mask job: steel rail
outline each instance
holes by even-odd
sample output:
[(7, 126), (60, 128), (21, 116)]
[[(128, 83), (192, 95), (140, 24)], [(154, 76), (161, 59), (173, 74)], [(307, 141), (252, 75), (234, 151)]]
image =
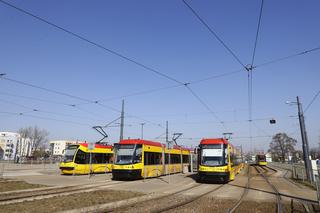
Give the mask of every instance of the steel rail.
[(191, 198), (179, 203), (169, 206), (164, 207), (150, 212), (153, 213), (159, 213), (174, 209), (188, 204), (200, 199), (201, 198), (215, 191), (216, 191), (224, 186), (226, 184), (223, 184), (219, 186), (218, 187), (211, 190), (195, 197), (194, 196)]
[(124, 182), (118, 182), (114, 183), (112, 182), (108, 182), (106, 183), (90, 184), (71, 186), (52, 188), (44, 189), (46, 188), (44, 188), (40, 190), (32, 191), (28, 191), (21, 194), (16, 194), (20, 192), (16, 191), (10, 197), (10, 194), (6, 195), (6, 197), (4, 197), (0, 198), (0, 205), (4, 205), (8, 202), (15, 202), (13, 201), (19, 202), (24, 199), (33, 198), (37, 198), (38, 200), (40, 196), (57, 195), (65, 193), (74, 192), (80, 191), (78, 192), (80, 192), (84, 190), (92, 189), (95, 187), (111, 186), (116, 185), (123, 183)]
[(277, 202), (277, 213), (282, 213), (281, 195), (277, 189), (269, 180), (265, 174), (259, 169), (257, 169), (261, 167), (254, 166), (254, 167), (256, 170), (260, 175), (260, 176), (264, 178), (265, 180), (271, 187), (275, 193)]
[(232, 213), (236, 211), (238, 209), (244, 198), (248, 193), (249, 189), (251, 176), (250, 173), (250, 165), (248, 165), (247, 173), (247, 177), (248, 177), (246, 186), (240, 198), (232, 207), (232, 208), (227, 210), (228, 213)]
[[(197, 184), (195, 185), (194, 185), (190, 187), (183, 189), (179, 190), (175, 192), (160, 196), (155, 196), (157, 197), (149, 199), (139, 202), (138, 202), (134, 204), (142, 203), (147, 201), (149, 202), (154, 200), (163, 199), (167, 197), (169, 197), (173, 195), (179, 194), (179, 193), (187, 191), (200, 186), (203, 184)], [(120, 210), (125, 208), (128, 206), (126, 205), (123, 206), (115, 208), (107, 209), (107, 212), (112, 212), (116, 210)], [(132, 205), (131, 203), (130, 205)]]

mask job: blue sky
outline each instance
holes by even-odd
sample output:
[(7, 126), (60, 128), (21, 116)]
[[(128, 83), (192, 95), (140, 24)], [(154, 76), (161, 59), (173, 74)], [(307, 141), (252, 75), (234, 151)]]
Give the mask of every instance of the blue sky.
[[(141, 134), (141, 123), (146, 122), (144, 129), (144, 137), (151, 140), (165, 132), (165, 121), (169, 120), (170, 132), (182, 132), (184, 139), (180, 143), (194, 146), (204, 137), (220, 137), (226, 130), (233, 133), (233, 144), (238, 145), (242, 144), (246, 150), (253, 148), (266, 150), (271, 139), (269, 136), (279, 132), (286, 132), (299, 141), (297, 149), (301, 147), (298, 120), (292, 116), (297, 114), (297, 107), (284, 104), (288, 100), (293, 100), (299, 95), (305, 107), (319, 90), (320, 73), (318, 70), (320, 63), (319, 57), (320, 51), (310, 53), (257, 68), (253, 72), (253, 104), (252, 145), (249, 139), (247, 73), (243, 70), (234, 74), (189, 85), (224, 123), (227, 129), (223, 128), (212, 114), (183, 86), (166, 89), (151, 93), (125, 98), (125, 112), (140, 118), (126, 116), (125, 137), (138, 138)], [(189, 82), (242, 69), (241, 66), (195, 17), (182, 1), (35, 1), (17, 1), (8, 2), (137, 61), (182, 82)], [(177, 84), (72, 36), (0, 3), (0, 58), (0, 73), (6, 73), (6, 77), (92, 100), (102, 100), (147, 90), (173, 86)], [(16, 131), (23, 126), (36, 125), (50, 131), (50, 139), (75, 139), (93, 141), (100, 137), (90, 126), (103, 125), (120, 116), (119, 112), (108, 109), (106, 105), (121, 110), (121, 98), (103, 101), (104, 107), (96, 104), (83, 104), (83, 101), (47, 92), (0, 79), (0, 112), (26, 113), (22, 116), (0, 113), (0, 131)], [(320, 46), (319, 13), (320, 5), (318, 1), (272, 1), (264, 1), (262, 18), (255, 59), (255, 65)], [(232, 50), (245, 65), (250, 64), (252, 55), (261, 1), (189, 1), (188, 2)], [(320, 99), (317, 99), (305, 114), (310, 146), (316, 146), (320, 141), (319, 113)], [(108, 128), (110, 142), (117, 142), (119, 135), (119, 127)], [(270, 125), (268, 118), (275, 118), (278, 124)], [(31, 97), (45, 101), (24, 98)], [(66, 106), (75, 103), (76, 107)]]

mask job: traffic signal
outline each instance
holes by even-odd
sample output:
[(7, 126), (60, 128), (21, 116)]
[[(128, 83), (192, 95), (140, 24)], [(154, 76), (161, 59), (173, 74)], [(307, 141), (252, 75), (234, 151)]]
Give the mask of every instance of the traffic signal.
[(276, 122), (276, 120), (275, 119), (271, 119), (270, 122), (270, 124), (275, 124)]

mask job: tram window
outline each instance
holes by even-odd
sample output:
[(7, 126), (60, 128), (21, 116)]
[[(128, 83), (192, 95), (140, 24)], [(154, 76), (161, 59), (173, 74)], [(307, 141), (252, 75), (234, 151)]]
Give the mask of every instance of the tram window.
[(80, 164), (84, 164), (88, 163), (88, 158), (86, 158), (86, 153), (80, 150), (79, 149), (76, 155), (75, 162), (75, 163)]
[(140, 163), (142, 159), (142, 147), (137, 147), (134, 154), (133, 162), (136, 163)]
[(183, 155), (183, 163), (189, 163), (190, 159), (189, 160), (189, 155)]
[(102, 164), (106, 163), (106, 155), (103, 153), (92, 153), (92, 163), (95, 164)]
[[(170, 154), (170, 164), (180, 164), (181, 162), (181, 155), (179, 154)], [(169, 164), (169, 155), (167, 152), (165, 155), (165, 164)]]
[(162, 154), (163, 153), (148, 152), (144, 152), (144, 165), (157, 165), (161, 164), (160, 162)]
[(224, 165), (223, 160), (223, 158), (222, 157), (214, 156), (203, 156), (202, 159), (201, 163), (202, 165), (213, 166), (217, 166)]

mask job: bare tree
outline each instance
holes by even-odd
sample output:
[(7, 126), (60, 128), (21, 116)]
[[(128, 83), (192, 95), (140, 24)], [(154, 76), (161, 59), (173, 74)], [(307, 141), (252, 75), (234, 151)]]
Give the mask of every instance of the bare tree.
[(36, 125), (33, 129), (32, 127), (32, 133), (30, 138), (31, 140), (31, 152), (32, 154), (39, 149), (39, 148), (44, 146), (48, 141), (47, 136), (50, 134), (45, 130), (43, 129), (39, 129)]
[(313, 148), (310, 149), (310, 154), (312, 159), (318, 159), (320, 157), (320, 153), (318, 148), (313, 147)]
[(48, 141), (47, 136), (49, 135), (48, 131), (47, 131), (43, 129), (39, 129), (36, 125), (35, 127), (30, 127), (22, 128), (18, 131), (21, 137), (20, 143), (18, 147), (19, 147), (20, 156), (24, 156), (26, 155), (28, 157), (32, 155), (36, 151), (40, 148), (44, 147), (45, 145)]
[(269, 146), (270, 146), (270, 150), (268, 150), (272, 153), (274, 160), (280, 160), (283, 162), (285, 162), (286, 157), (288, 157), (289, 153), (291, 153), (291, 157), (295, 151), (294, 145), (295, 146), (297, 142), (297, 140), (290, 137), (285, 133), (277, 133), (277, 134), (273, 136), (272, 141)]

